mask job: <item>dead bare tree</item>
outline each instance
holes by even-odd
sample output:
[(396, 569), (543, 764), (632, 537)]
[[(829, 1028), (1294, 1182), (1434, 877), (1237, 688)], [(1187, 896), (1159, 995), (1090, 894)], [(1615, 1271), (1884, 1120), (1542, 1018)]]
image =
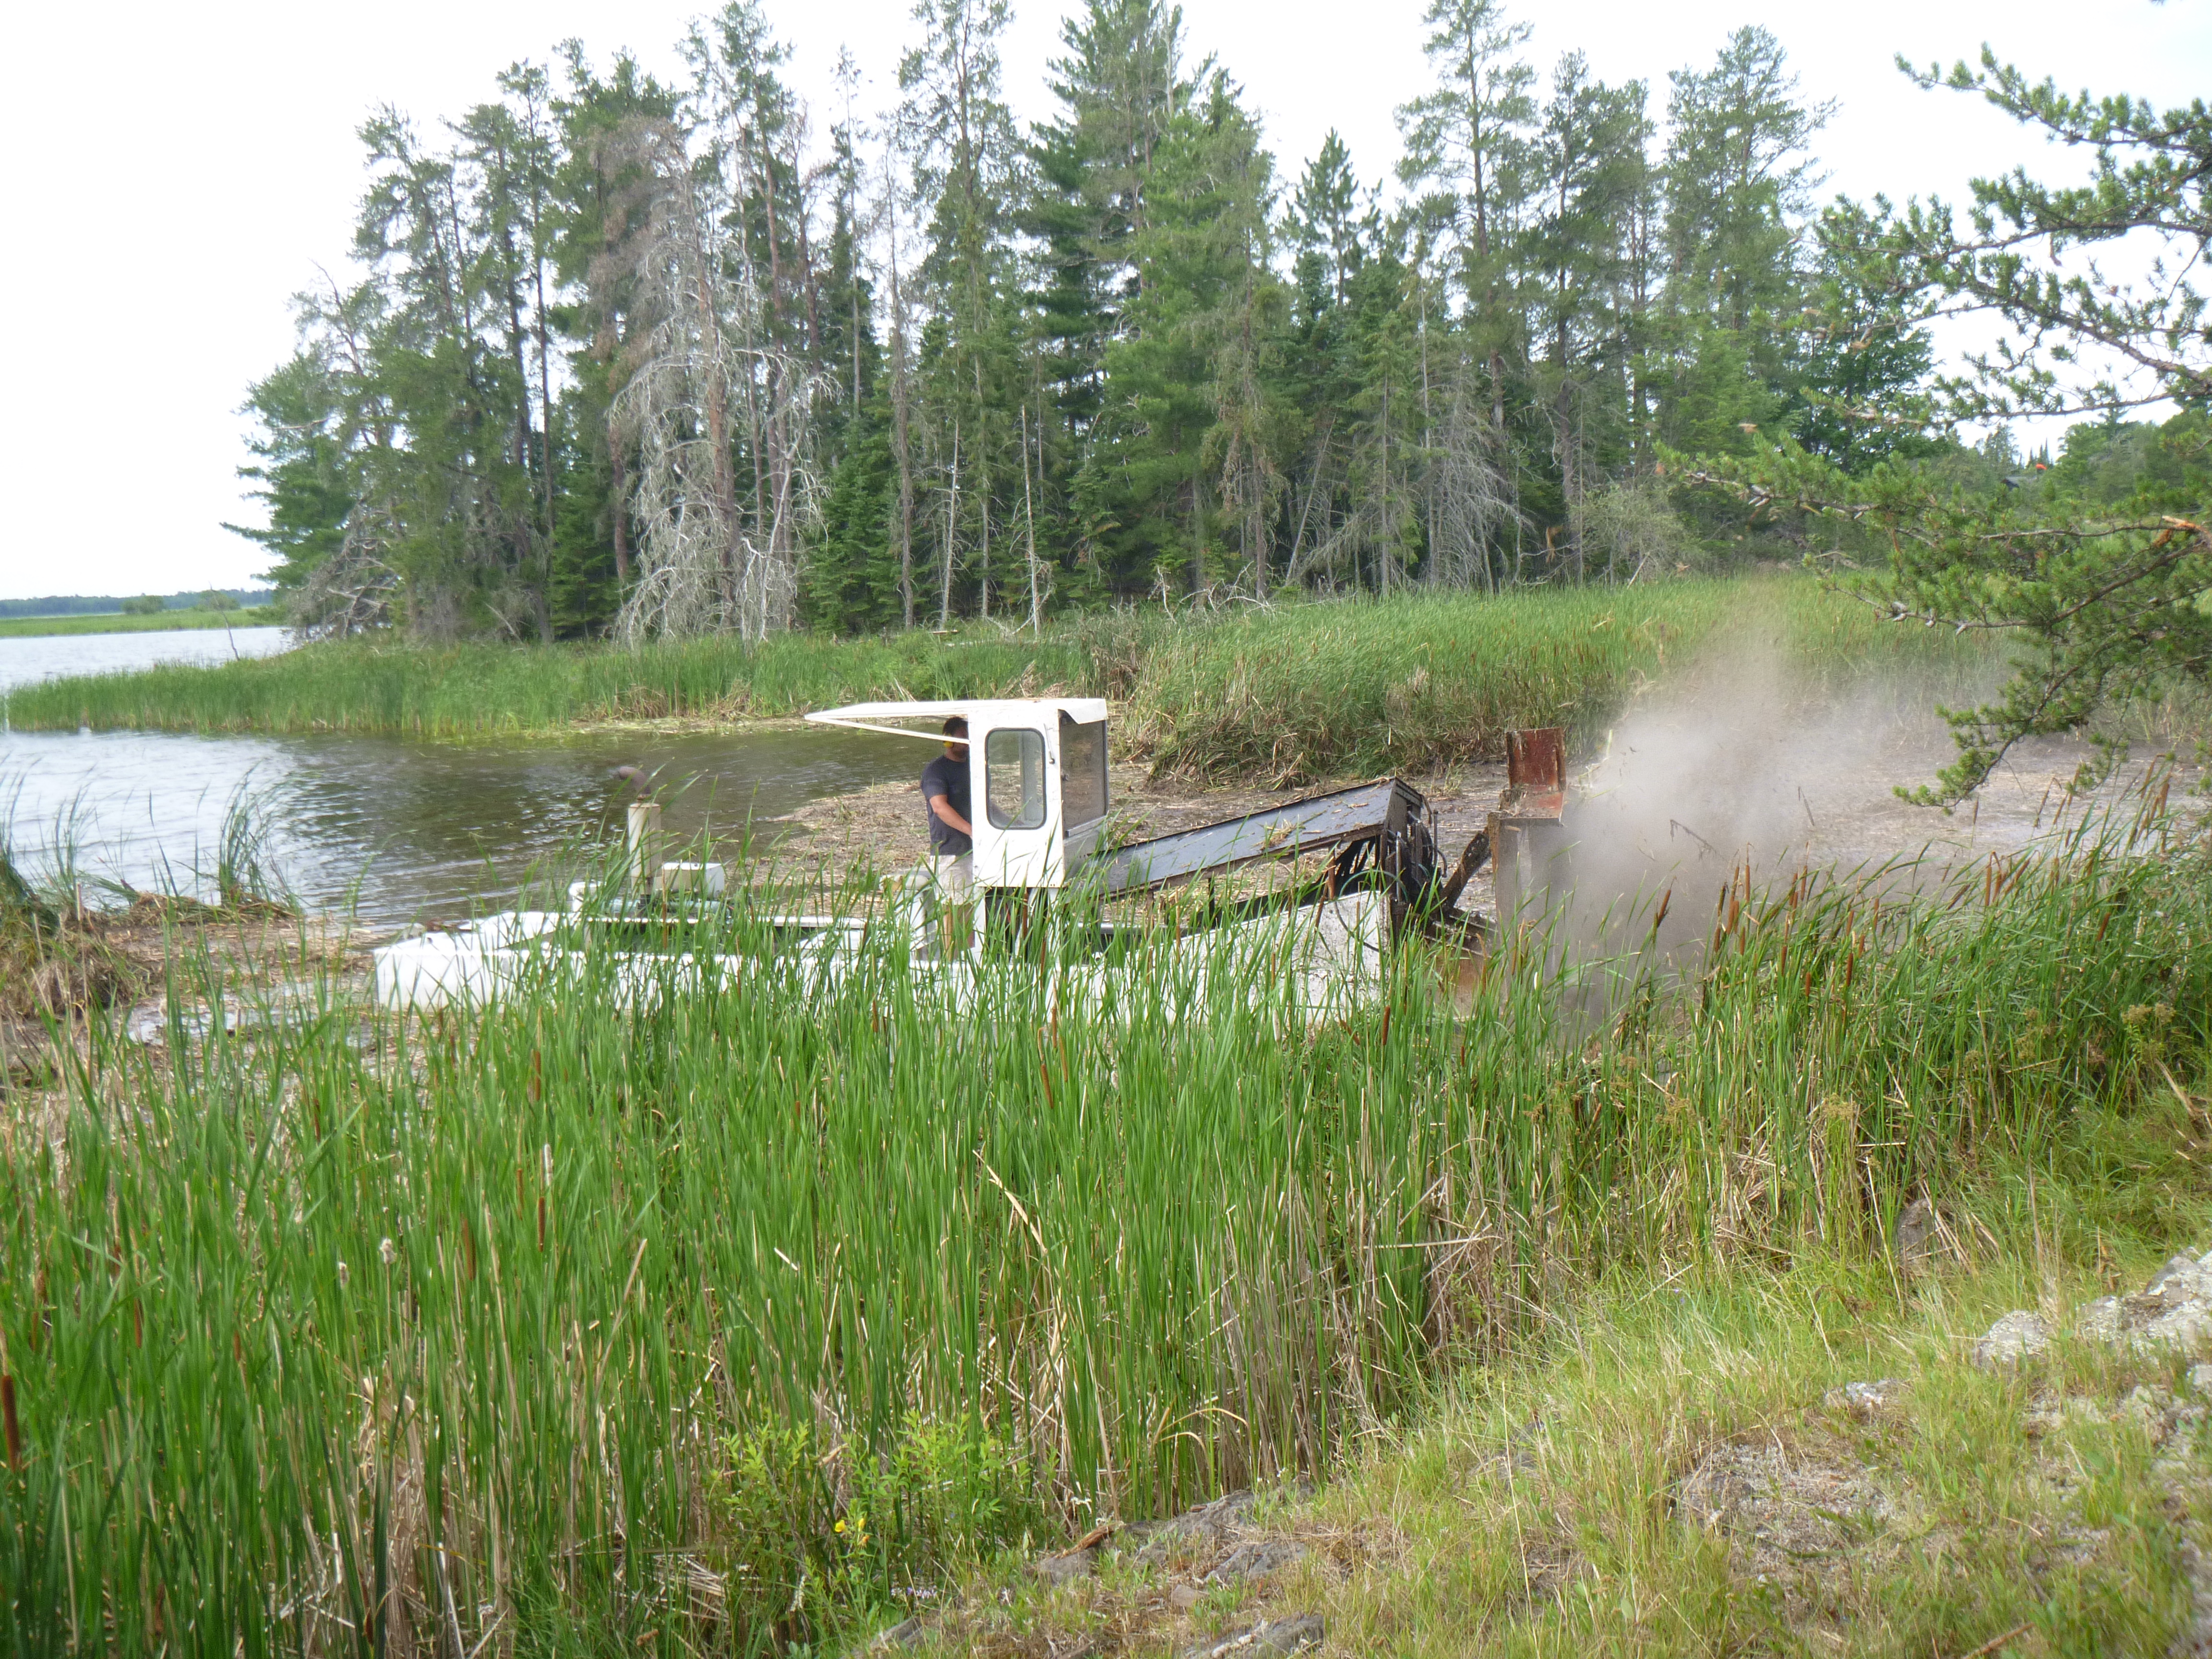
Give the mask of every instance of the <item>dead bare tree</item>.
[[(762, 321), (763, 291), (744, 250), (724, 229), (731, 216), (723, 191), (700, 178), (680, 129), (656, 119), (627, 125), (616, 140), (629, 144), (643, 196), (622, 252), (635, 281), (635, 301), (642, 326), (631, 338), (627, 375), (609, 416), (615, 441), (633, 445), (638, 459), (630, 511), (639, 528), (636, 581), (617, 622), (617, 635), (633, 643), (656, 635), (732, 631), (751, 641), (789, 627), (797, 600), (795, 518), (811, 506), (812, 486), (805, 467), (813, 387), (805, 363), (777, 347)], [(756, 478), (750, 503), (739, 499), (732, 422), (745, 417)]]
[(317, 564), (287, 605), (288, 624), (299, 641), (337, 639), (390, 626), (394, 621), (393, 606), (402, 586), (401, 573), (384, 556), (398, 530), (392, 514), (383, 507), (358, 503), (348, 515), (340, 546), (330, 557)]
[(1432, 581), (1442, 586), (1497, 588), (1496, 567), (1491, 554), (1522, 517), (1510, 478), (1500, 461), (1505, 436), (1481, 405), (1485, 388), (1469, 363), (1455, 379), (1442, 428), (1429, 461), (1431, 562)]

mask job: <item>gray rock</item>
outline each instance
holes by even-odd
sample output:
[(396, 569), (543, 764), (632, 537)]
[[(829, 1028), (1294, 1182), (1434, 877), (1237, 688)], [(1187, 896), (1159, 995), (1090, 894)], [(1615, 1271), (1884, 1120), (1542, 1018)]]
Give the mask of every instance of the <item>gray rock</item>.
[(2078, 1395), (2055, 1402), (2045, 1400), (2037, 1408), (2024, 1414), (2021, 1422), (2022, 1433), (2030, 1440), (2039, 1439), (2070, 1426), (2089, 1423), (2104, 1424), (2106, 1414), (2096, 1402)]
[(2149, 1320), (2134, 1336), (2135, 1346), (2142, 1348), (2166, 1346), (2192, 1352), (2212, 1345), (2212, 1302), (2187, 1301)]
[(1899, 1213), (1893, 1236), (1893, 1251), (1900, 1265), (1909, 1269), (1923, 1267), (1931, 1261), (1940, 1238), (1941, 1223), (1934, 1204), (1925, 1197), (1914, 1201)]
[(2107, 1295), (2085, 1305), (2075, 1314), (2075, 1331), (2083, 1340), (2117, 1343), (2126, 1332), (2126, 1316), (2119, 1298)]
[(2212, 1655), (2212, 1558), (2208, 1558), (2194, 1542), (2185, 1540), (2179, 1546), (2179, 1559), (2191, 1588), (2191, 1622), (2190, 1629), (2176, 1638), (2167, 1651), (2177, 1659), (2204, 1659)]
[(2166, 1261), (2140, 1293), (2122, 1298), (2106, 1297), (2086, 1305), (2076, 1314), (2075, 1332), (2086, 1340), (2128, 1344), (2140, 1350), (2178, 1347), (2187, 1351), (2212, 1346), (2212, 1269), (2185, 1255), (2176, 1255)]
[(1305, 1558), (1310, 1553), (1304, 1545), (1288, 1540), (1255, 1540), (1237, 1545), (1198, 1582), (1204, 1586), (1224, 1584), (1268, 1577)]
[(2125, 1298), (2121, 1304), (2123, 1328), (2132, 1336), (2138, 1348), (2162, 1346), (2195, 1347), (2212, 1339), (2212, 1271), (2184, 1255), (2175, 1255), (2162, 1267), (2140, 1294)]
[(1195, 1507), (1168, 1520), (1133, 1523), (1116, 1534), (1116, 1550), (1130, 1553), (1139, 1563), (1157, 1565), (1185, 1549), (1217, 1549), (1238, 1528), (1256, 1498), (1250, 1491), (1239, 1491)]
[(871, 1652), (885, 1651), (919, 1645), (926, 1638), (927, 1633), (921, 1619), (915, 1615), (879, 1633), (868, 1646)]
[(2000, 1317), (1972, 1350), (1972, 1363), (1984, 1369), (2016, 1364), (2022, 1359), (2040, 1355), (2049, 1348), (2052, 1334), (2049, 1324), (2038, 1314), (2027, 1310), (2014, 1310)]
[(2151, 1279), (2143, 1293), (2146, 1297), (2156, 1297), (2171, 1309), (2186, 1301), (2212, 1298), (2212, 1271), (2183, 1253), (2171, 1257)]
[(1097, 1571), (1100, 1553), (1097, 1546), (1042, 1557), (1030, 1563), (1029, 1570), (1032, 1575), (1048, 1583), (1060, 1584), (1093, 1576)]
[(2125, 1397), (2114, 1414), (2114, 1421), (2130, 1423), (2142, 1429), (2153, 1445), (2181, 1451), (2210, 1414), (2204, 1404), (2177, 1402), (2169, 1389), (2160, 1383), (2139, 1384)]
[(1200, 1644), (1186, 1650), (1183, 1659), (1232, 1659), (1232, 1656), (1262, 1656), (1287, 1655), (1312, 1651), (1322, 1647), (1325, 1634), (1324, 1622), (1319, 1615), (1307, 1614), (1275, 1621), (1218, 1641)]
[(2212, 1394), (2212, 1363), (2199, 1363), (2191, 1366), (2186, 1375), (2186, 1385), (2192, 1393), (2202, 1395)]
[(1852, 1382), (1828, 1389), (1822, 1397), (1821, 1404), (1826, 1409), (1844, 1411), (1862, 1420), (1869, 1420), (1900, 1400), (1908, 1385), (1899, 1379), (1885, 1379), (1871, 1382)]
[(1676, 1515), (1702, 1530), (1728, 1535), (1747, 1571), (1783, 1571), (1791, 1563), (1850, 1547), (1867, 1525), (1893, 1520), (1894, 1509), (1865, 1469), (1790, 1455), (1778, 1446), (1723, 1444), (1709, 1452), (1682, 1480), (1674, 1498)]
[(2138, 1384), (2129, 1392), (2114, 1413), (2114, 1421), (2128, 1421), (2144, 1430), (2155, 1443), (2162, 1442), (2172, 1427), (2168, 1413), (2173, 1404), (2170, 1391), (2160, 1384)]

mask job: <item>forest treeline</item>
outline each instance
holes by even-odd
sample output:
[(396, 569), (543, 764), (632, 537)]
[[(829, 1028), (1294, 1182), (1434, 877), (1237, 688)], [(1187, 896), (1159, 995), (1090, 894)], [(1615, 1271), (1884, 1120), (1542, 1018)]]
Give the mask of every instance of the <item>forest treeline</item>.
[(1421, 80), (1398, 111), (1406, 154), (1387, 189), (1332, 135), (1293, 177), (1280, 173), (1228, 68), (1188, 52), (1178, 9), (1148, 0), (1081, 0), (1051, 67), (1052, 118), (1023, 130), (1000, 84), (1006, 0), (921, 0), (893, 107), (864, 118), (850, 58), (840, 64), (836, 107), (810, 111), (781, 76), (786, 56), (759, 4), (735, 0), (683, 43), (688, 81), (664, 85), (625, 55), (597, 67), (579, 42), (499, 76), (496, 98), (432, 127), (383, 110), (362, 128), (371, 170), (355, 241), (359, 280), (302, 296), (301, 349), (250, 392), (264, 543), (296, 622), (318, 635), (397, 624), (423, 636), (574, 637), (932, 625), (980, 615), (1014, 621), (1119, 597), (1611, 580), (1675, 565), (1728, 532), (1725, 504), (1671, 496), (1665, 453), (1728, 454), (1782, 434), (1850, 471), (1938, 445), (1899, 413), (1929, 373), (1929, 344), (1901, 305), (1853, 278), (1878, 216), (1843, 199), (1820, 208), (1815, 141), (1830, 108), (1805, 100), (1774, 37), (1745, 27), (1662, 89), (1600, 81), (1578, 52), (1540, 70), (1497, 0), (1433, 0)]

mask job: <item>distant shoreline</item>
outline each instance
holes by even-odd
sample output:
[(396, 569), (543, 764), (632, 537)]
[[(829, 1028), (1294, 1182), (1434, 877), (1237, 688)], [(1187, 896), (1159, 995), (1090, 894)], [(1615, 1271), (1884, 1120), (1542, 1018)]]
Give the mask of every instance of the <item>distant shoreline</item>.
[(102, 613), (0, 618), (0, 638), (94, 635), (265, 627), (278, 624), (264, 606), (221, 612), (201, 609), (168, 611), (149, 615)]

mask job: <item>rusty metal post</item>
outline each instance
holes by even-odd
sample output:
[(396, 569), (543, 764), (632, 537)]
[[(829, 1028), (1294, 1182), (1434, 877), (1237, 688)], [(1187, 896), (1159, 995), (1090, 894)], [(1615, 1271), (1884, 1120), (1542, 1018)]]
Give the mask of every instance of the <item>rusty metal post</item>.
[(1565, 786), (1565, 750), (1563, 728), (1553, 727), (1508, 732), (1507, 736), (1508, 758), (1508, 793), (1517, 800), (1533, 800), (1549, 796), (1563, 795)]
[(1500, 812), (1492, 811), (1486, 818), (1490, 839), (1495, 923), (1500, 937), (1509, 936), (1514, 927), (1519, 904), (1519, 860), (1522, 837), (1519, 827)]
[(1490, 815), (1495, 918), (1501, 936), (1515, 929), (1532, 889), (1540, 892), (1547, 913), (1571, 884), (1571, 844), (1563, 828), (1566, 786), (1566, 760), (1564, 728), (1553, 727), (1508, 732), (1508, 779), (1497, 811)]

